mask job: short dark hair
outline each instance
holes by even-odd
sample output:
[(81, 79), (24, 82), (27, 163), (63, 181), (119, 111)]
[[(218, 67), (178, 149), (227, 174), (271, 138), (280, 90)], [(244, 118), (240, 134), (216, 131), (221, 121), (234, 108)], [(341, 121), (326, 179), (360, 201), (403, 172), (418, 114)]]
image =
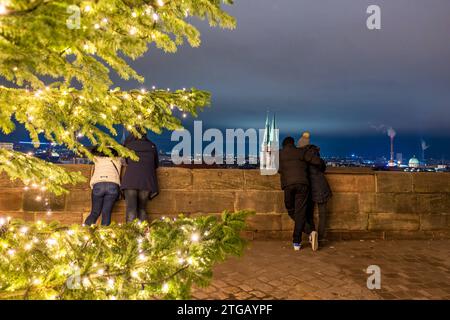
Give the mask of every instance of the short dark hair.
[(285, 138), (282, 143), (282, 146), (285, 147), (289, 145), (294, 145), (295, 143), (295, 141), (293, 137), (289, 136)]

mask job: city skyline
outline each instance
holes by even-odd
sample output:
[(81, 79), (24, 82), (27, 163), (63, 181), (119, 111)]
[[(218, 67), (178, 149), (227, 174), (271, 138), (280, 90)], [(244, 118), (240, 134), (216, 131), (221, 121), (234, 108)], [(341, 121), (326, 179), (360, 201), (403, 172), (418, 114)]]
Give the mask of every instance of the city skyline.
[[(175, 54), (168, 55), (153, 46), (144, 57), (129, 63), (147, 79), (143, 85), (133, 81), (124, 81), (112, 72), (114, 84), (125, 89), (145, 87), (172, 88), (194, 87), (212, 91), (212, 106), (200, 113), (199, 118), (207, 126), (221, 129), (230, 128), (263, 128), (265, 112), (268, 108), (276, 113), (281, 136), (292, 135), (298, 137), (303, 130), (311, 131), (313, 142), (321, 146), (323, 153), (330, 155), (358, 154), (376, 156), (389, 156), (389, 137), (373, 128), (381, 125), (393, 127), (397, 132), (395, 150), (409, 156), (421, 157), (420, 143), (423, 138), (431, 147), (426, 151), (427, 157), (450, 158), (450, 93), (447, 89), (450, 85), (450, 43), (448, 39), (450, 3), (444, 0), (432, 0), (433, 6), (418, 0), (393, 2), (384, 0), (370, 1), (345, 0), (341, 1), (283, 0), (274, 2), (267, 0), (246, 0), (226, 8), (237, 20), (237, 28), (233, 31), (210, 28), (203, 22), (194, 22), (202, 34), (202, 44), (198, 49), (183, 45)], [(372, 3), (381, 7), (381, 30), (368, 30), (366, 26), (367, 8)], [(25, 131), (20, 127), (10, 136), (0, 135), (0, 141), (16, 141), (26, 139)], [(167, 145), (168, 132), (160, 136), (151, 135), (158, 143)], [(183, 121), (187, 128), (191, 127), (193, 119), (189, 117)]]

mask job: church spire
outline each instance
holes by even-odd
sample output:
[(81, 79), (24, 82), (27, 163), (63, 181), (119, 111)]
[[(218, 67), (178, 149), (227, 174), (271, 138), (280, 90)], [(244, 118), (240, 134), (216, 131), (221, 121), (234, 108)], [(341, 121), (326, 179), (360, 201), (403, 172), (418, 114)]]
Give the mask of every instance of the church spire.
[(269, 144), (271, 145), (275, 144), (276, 139), (277, 141), (276, 128), (276, 116), (274, 112), (272, 119), (270, 130)]

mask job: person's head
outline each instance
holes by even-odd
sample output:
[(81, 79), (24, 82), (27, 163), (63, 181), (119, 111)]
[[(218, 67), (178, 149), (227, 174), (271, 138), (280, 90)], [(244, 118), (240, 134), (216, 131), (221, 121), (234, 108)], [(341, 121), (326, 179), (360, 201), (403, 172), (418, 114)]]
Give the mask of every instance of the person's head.
[(125, 140), (125, 144), (126, 144), (133, 141), (147, 141), (149, 140), (146, 134), (142, 134), (141, 137), (140, 137), (136, 135), (132, 132), (130, 132), (128, 136), (127, 136)]
[(114, 149), (110, 147), (106, 147), (106, 149), (108, 149), (110, 151), (111, 155), (106, 154), (104, 150), (100, 150), (100, 148), (99, 146), (95, 146), (92, 150), (91, 152), (94, 156), (99, 157), (110, 157), (112, 154), (112, 157), (117, 157), (118, 155), (117, 151)]
[(285, 138), (282, 143), (282, 147), (284, 148), (288, 146), (294, 146), (295, 144), (295, 143), (294, 139), (290, 136), (289, 136)]
[(310, 133), (308, 131), (304, 131), (302, 135), (300, 139), (299, 138), (298, 146), (300, 147), (304, 147), (310, 144)]

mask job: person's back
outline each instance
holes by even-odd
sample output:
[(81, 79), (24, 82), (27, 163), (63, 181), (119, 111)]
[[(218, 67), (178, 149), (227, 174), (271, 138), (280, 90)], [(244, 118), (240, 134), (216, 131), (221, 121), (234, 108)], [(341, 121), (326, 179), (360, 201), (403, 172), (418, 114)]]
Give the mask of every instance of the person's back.
[(127, 168), (122, 183), (122, 189), (132, 189), (149, 191), (151, 195), (157, 193), (158, 193), (158, 187), (155, 170), (158, 168), (158, 156), (157, 149), (154, 143), (146, 138), (140, 139), (132, 137), (126, 141), (124, 145), (129, 149), (134, 151), (140, 160), (136, 161), (129, 159), (126, 160)]
[[(331, 190), (326, 179), (325, 175), (326, 165), (322, 159), (320, 165), (309, 165), (309, 175), (311, 187), (312, 196), (312, 200), (317, 203), (322, 203), (327, 201), (331, 196)], [(320, 149), (316, 146), (311, 144), (302, 148), (309, 152), (311, 152), (320, 157)]]
[(86, 225), (90, 225), (95, 224), (100, 215), (103, 217), (101, 223), (106, 226), (110, 224), (113, 207), (120, 194), (120, 177), (122, 162), (121, 158), (117, 158), (117, 153), (114, 149), (110, 149), (110, 153), (111, 157), (104, 153), (97, 147), (96, 147), (91, 151), (94, 156), (93, 162), (94, 162), (93, 170), (91, 174), (90, 185), (92, 189), (91, 196), (92, 202), (91, 211), (85, 222)]
[(305, 151), (297, 148), (293, 145), (286, 145), (280, 150), (279, 157), (279, 169), (281, 184), (282, 189), (290, 185), (298, 184), (302, 184), (309, 185), (308, 174), (308, 165), (305, 161)]
[(120, 171), (122, 164), (120, 158), (112, 158), (101, 156), (95, 156), (93, 160), (94, 164), (94, 168), (90, 183), (91, 189), (96, 183), (103, 182), (111, 182), (120, 185)]
[[(325, 235), (326, 231), (327, 207), (327, 203), (332, 196), (332, 192), (325, 176), (326, 164), (322, 158), (319, 165), (309, 165), (309, 174), (311, 193), (311, 201), (307, 215), (308, 219), (312, 219), (315, 203), (318, 205), (319, 217), (319, 238), (323, 239)], [(299, 148), (304, 150), (309, 153), (313, 154), (320, 159), (320, 148), (314, 145), (310, 144), (310, 132), (304, 132), (298, 143)]]
[(127, 148), (134, 151), (139, 158), (137, 161), (127, 159), (126, 163), (127, 167), (122, 182), (121, 187), (124, 192), (126, 203), (126, 221), (130, 222), (136, 219), (143, 221), (147, 220), (147, 216), (146, 209), (148, 200), (158, 194), (159, 190), (156, 172), (158, 165), (158, 152), (155, 144), (145, 136), (139, 138), (130, 134), (124, 144)]

